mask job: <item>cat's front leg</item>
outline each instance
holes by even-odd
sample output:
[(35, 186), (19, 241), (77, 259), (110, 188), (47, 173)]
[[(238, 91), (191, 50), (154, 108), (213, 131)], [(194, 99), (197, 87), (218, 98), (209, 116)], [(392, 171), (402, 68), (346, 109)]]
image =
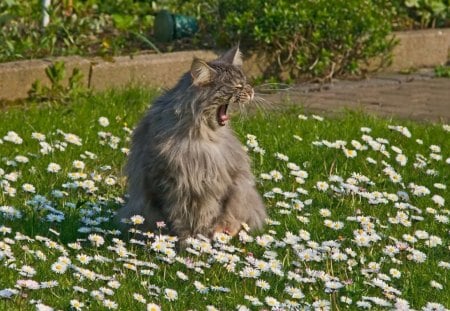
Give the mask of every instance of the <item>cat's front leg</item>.
[(266, 216), (265, 208), (260, 195), (257, 191), (252, 180), (244, 176), (236, 179), (234, 183), (231, 187), (224, 201), (223, 210), (214, 227), (214, 232), (223, 232), (233, 236), (237, 234), (241, 228), (243, 223), (247, 224), (250, 228), (250, 230), (256, 230), (261, 229), (264, 224)]
[(203, 235), (206, 237), (212, 237), (214, 225), (220, 214), (221, 210), (221, 205), (216, 198), (212, 196), (213, 197), (200, 198), (186, 202), (174, 202), (170, 206), (166, 206), (169, 222), (173, 233), (177, 235), (180, 241), (185, 240), (190, 237), (195, 237), (199, 234)]

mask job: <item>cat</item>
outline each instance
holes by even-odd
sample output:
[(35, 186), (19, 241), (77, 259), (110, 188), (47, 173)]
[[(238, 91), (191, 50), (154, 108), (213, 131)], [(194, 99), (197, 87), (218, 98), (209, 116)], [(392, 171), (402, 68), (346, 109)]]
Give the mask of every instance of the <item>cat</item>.
[(176, 235), (181, 242), (198, 234), (212, 238), (216, 232), (224, 232), (233, 236), (239, 232), (243, 223), (247, 224), (250, 229), (259, 229), (263, 226), (266, 216), (266, 210), (262, 200), (255, 187), (254, 178), (250, 170), (250, 160), (243, 147), (235, 136), (229, 125), (228, 106), (250, 104), (254, 95), (253, 88), (248, 84), (242, 69), (242, 56), (237, 46), (214, 61), (208, 62), (194, 57), (189, 73), (183, 75), (177, 85), (155, 100), (134, 131), (126, 169), (128, 184), (129, 201), (117, 213), (118, 219), (129, 218), (134, 215), (142, 215), (146, 220), (138, 229), (155, 231), (161, 221), (167, 224), (168, 233)]

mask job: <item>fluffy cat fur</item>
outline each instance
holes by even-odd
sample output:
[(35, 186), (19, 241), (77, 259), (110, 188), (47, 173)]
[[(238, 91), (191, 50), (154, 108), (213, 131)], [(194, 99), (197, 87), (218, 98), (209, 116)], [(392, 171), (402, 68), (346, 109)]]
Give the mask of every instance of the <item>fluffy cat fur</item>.
[(198, 59), (193, 60), (190, 72), (184, 74), (175, 87), (168, 91), (154, 102), (133, 133), (132, 142), (126, 170), (128, 178), (129, 201), (117, 214), (118, 219), (129, 218), (134, 215), (142, 215), (146, 221), (139, 229), (156, 231), (156, 222), (163, 221), (167, 224), (169, 233), (177, 235), (181, 241), (189, 237), (200, 234), (210, 237), (216, 232), (226, 232), (234, 236), (244, 222), (252, 229), (262, 228), (266, 215), (266, 211), (260, 196), (255, 189), (254, 179), (250, 171), (249, 158), (228, 124), (227, 105), (242, 105), (251, 102), (254, 94), (242, 71), (242, 61), (239, 49), (234, 48), (216, 60), (208, 62)]

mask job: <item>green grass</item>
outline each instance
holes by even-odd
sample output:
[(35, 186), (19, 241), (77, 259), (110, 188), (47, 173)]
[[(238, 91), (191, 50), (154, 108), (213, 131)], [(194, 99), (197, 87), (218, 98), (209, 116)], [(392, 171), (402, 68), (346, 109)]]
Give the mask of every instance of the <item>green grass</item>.
[[(432, 301), (450, 308), (449, 285), (450, 271), (439, 262), (449, 262), (449, 224), (435, 220), (435, 215), (449, 216), (448, 204), (450, 197), (448, 190), (436, 188), (435, 183), (447, 184), (450, 177), (449, 162), (450, 133), (440, 124), (424, 124), (406, 121), (382, 119), (349, 111), (341, 117), (326, 117), (322, 122), (309, 115), (307, 120), (299, 120), (300, 108), (293, 108), (282, 113), (267, 113), (234, 120), (233, 127), (245, 146), (248, 134), (253, 134), (265, 154), (261, 155), (249, 147), (253, 168), (261, 194), (266, 194), (265, 201), (272, 221), (264, 230), (253, 235), (264, 239), (270, 236), (275, 241), (265, 248), (255, 242), (243, 243), (236, 238), (229, 243), (235, 247), (222, 248), (223, 252), (235, 255), (235, 271), (214, 259), (214, 252), (197, 255), (185, 252), (178, 254), (178, 260), (167, 260), (168, 256), (149, 245), (143, 246), (127, 241), (124, 247), (136, 256), (121, 259), (112, 248), (116, 232), (110, 218), (125, 193), (125, 182), (121, 172), (126, 159), (123, 149), (129, 146), (129, 131), (142, 116), (156, 92), (140, 89), (129, 89), (76, 99), (71, 105), (49, 107), (33, 105), (5, 110), (0, 118), (0, 167), (4, 172), (1, 177), (0, 206), (11, 206), (23, 213), (21, 218), (12, 218), (0, 211), (0, 228), (11, 233), (0, 234), (0, 289), (15, 288), (18, 279), (32, 279), (39, 282), (58, 281), (58, 286), (33, 290), (23, 288), (9, 299), (0, 297), (0, 310), (34, 310), (33, 300), (58, 309), (70, 310), (70, 299), (76, 299), (85, 304), (84, 310), (105, 310), (102, 301), (92, 298), (91, 291), (109, 287), (107, 280), (112, 278), (120, 282), (120, 287), (104, 297), (117, 303), (119, 310), (146, 310), (146, 305), (133, 299), (133, 293), (142, 294), (147, 303), (154, 302), (164, 310), (204, 310), (209, 305), (221, 310), (234, 310), (238, 304), (257, 310), (270, 308), (264, 300), (269, 296), (282, 303), (287, 299), (298, 302), (300, 306), (311, 305), (320, 300), (329, 301), (334, 310), (361, 309), (356, 302), (372, 297), (382, 298), (394, 305), (396, 296), (409, 302), (411, 308), (420, 309)], [(390, 219), (400, 211), (393, 202), (369, 204), (368, 199), (356, 194), (339, 194), (330, 189), (321, 192), (316, 188), (317, 181), (325, 181), (330, 185), (340, 186), (338, 182), (329, 181), (330, 175), (338, 175), (346, 181), (354, 172), (369, 177), (373, 184), (357, 183), (360, 193), (376, 193), (395, 194), (399, 191), (408, 192), (412, 208), (403, 209), (411, 225), (394, 224)], [(357, 157), (347, 158), (342, 149), (317, 146), (312, 142), (344, 140), (348, 149), (356, 149), (350, 144), (353, 139), (363, 144), (361, 126), (373, 130), (365, 135), (388, 140), (384, 145), (391, 157), (371, 149), (357, 151)], [(275, 252), (281, 273), (261, 272), (259, 279), (267, 281), (271, 288), (265, 291), (256, 286), (256, 279), (240, 276), (239, 272), (250, 265), (251, 257), (268, 262), (269, 250)], [(419, 229), (441, 239), (441, 245), (429, 247), (424, 239), (409, 243), (392, 258), (383, 253), (384, 247), (404, 240), (403, 234), (413, 235)], [(287, 231), (299, 236), (299, 230), (308, 231), (311, 240), (321, 245), (326, 241), (334, 241), (334, 251), (352, 250), (355, 254), (342, 261), (332, 260), (330, 247), (318, 247), (301, 239), (291, 245), (282, 243)], [(68, 143), (64, 151), (56, 150), (46, 155), (41, 153), (39, 142), (31, 137), (33, 132), (45, 133), (47, 142), (53, 146), (65, 141), (61, 131), (78, 135), (82, 141), (81, 146)], [(374, 226), (366, 230), (379, 235), (380, 239), (365, 247), (354, 243), (354, 231), (365, 228), (350, 217), (367, 216)], [(62, 186), (71, 181), (68, 172), (85, 172), (88, 180), (100, 175), (103, 179), (95, 181), (96, 191), (88, 194), (83, 188), (67, 189)], [(29, 202), (37, 194), (47, 197), (49, 207), (64, 213), (64, 219), (60, 223), (46, 221), (49, 209), (34, 207)], [(391, 267), (401, 271), (401, 278), (390, 277), (385, 283), (402, 292), (390, 295), (372, 284), (374, 279), (389, 276)], [(300, 186), (309, 192), (295, 198), (306, 204), (299, 210), (294, 210), (292, 200), (279, 194), (269, 195), (275, 186), (286, 192), (295, 192)], [(81, 227), (89, 227), (105, 238), (105, 244), (95, 248), (87, 239), (90, 234), (77, 231)], [(295, 163), (308, 174), (304, 184), (297, 183), (287, 167), (287, 162)], [(50, 267), (64, 254), (73, 262), (64, 274), (56, 274)], [(77, 258), (77, 254), (100, 255), (113, 260), (105, 263), (94, 260), (84, 266)], [(402, 177), (403, 184), (393, 183), (383, 171), (387, 163)], [(7, 181), (17, 192), (13, 198), (6, 193), (6, 178), (12, 172), (19, 172), (18, 181)], [(404, 167), (397, 163), (392, 146), (399, 147), (409, 160)], [(339, 281), (344, 287), (332, 293), (325, 292), (326, 279)], [(430, 194), (420, 197), (413, 194), (410, 183), (423, 186), (430, 190)], [(389, 128), (389, 124), (406, 126), (412, 134), (411, 139)], [(261, 178), (261, 174), (268, 173), (278, 170), (284, 178), (278, 182)], [(316, 247), (318, 261), (309, 261), (298, 254)], [(304, 298), (294, 299), (284, 290), (288, 286), (300, 288)], [(14, 144), (3, 137), (13, 130), (24, 140), (21, 144)], [(343, 228), (336, 231), (323, 225), (325, 219), (342, 222)], [(76, 272), (77, 267), (94, 271), (97, 275), (92, 281)], [(423, 263), (414, 262), (410, 257), (414, 249), (428, 256)], [(430, 159), (430, 145), (440, 146), (441, 160)], [(166, 288), (177, 290), (178, 300), (170, 301), (163, 296)], [(36, 272), (33, 276), (20, 275), (23, 265), (32, 266)], [(209, 291), (202, 294), (193, 286), (196, 280), (209, 287)], [(426, 168), (415, 168), (417, 154), (424, 155)], [(46, 172), (50, 162), (59, 164), (62, 169), (57, 173)], [(126, 269), (124, 262), (136, 258), (137, 271)], [(257, 296), (263, 306), (252, 306), (246, 295)], [(431, 198), (437, 193), (447, 202), (441, 208)], [(17, 155), (28, 157), (29, 163), (11, 163)], [(67, 195), (60, 199), (50, 194), (55, 189), (66, 191)], [(22, 187), (26, 182), (35, 186), (35, 193), (25, 192)], [(83, 170), (72, 167), (74, 160), (82, 160), (86, 166)], [(59, 249), (53, 248), (40, 237), (45, 237), (61, 245)], [(111, 125), (103, 128), (98, 121), (100, 117), (107, 117)], [(83, 225), (83, 217), (98, 220), (97, 224)], [(116, 147), (108, 145), (112, 136), (121, 138)], [(276, 158), (276, 152), (289, 156), (288, 162)], [(185, 273), (189, 280), (183, 281), (176, 274), (177, 270)], [(214, 291), (211, 286), (224, 286), (229, 292)], [(350, 306), (340, 301), (342, 295), (352, 299)], [(108, 132), (106, 142), (98, 136), (99, 131)], [(117, 184), (106, 185), (106, 177), (113, 177)], [(88, 292), (80, 294), (72, 286), (84, 287)], [(431, 280), (443, 285), (442, 290), (432, 287)], [(76, 250), (69, 246), (78, 241), (82, 249)], [(304, 279), (295, 280), (287, 272), (293, 272)], [(375, 309), (392, 309), (371, 303)], [(149, 289), (149, 285), (156, 285), (161, 292)], [(86, 156), (86, 151), (94, 153), (96, 158)], [(367, 157), (373, 158), (377, 164), (368, 163)], [(287, 204), (287, 208), (279, 207), (281, 201)], [(46, 259), (38, 259), (40, 250)], [(311, 270), (317, 270), (316, 275), (307, 274)], [(141, 270), (151, 270), (151, 276)], [(411, 216), (424, 217), (415, 220)]]

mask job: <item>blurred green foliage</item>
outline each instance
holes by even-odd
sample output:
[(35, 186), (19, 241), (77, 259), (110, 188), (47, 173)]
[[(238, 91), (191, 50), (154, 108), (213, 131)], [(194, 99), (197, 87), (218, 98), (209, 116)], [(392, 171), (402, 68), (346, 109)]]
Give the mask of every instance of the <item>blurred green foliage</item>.
[(396, 8), (398, 12), (398, 16), (403, 19), (404, 22), (401, 28), (421, 28), (450, 27), (450, 0), (394, 0), (393, 4)]
[(202, 23), (201, 28), (203, 38), (209, 38), (219, 46), (230, 46), (240, 41), (240, 45), (257, 52), (263, 52), (270, 63), (270, 70), (266, 74), (271, 76), (276, 75), (292, 78), (305, 77), (316, 77), (322, 80), (331, 78), (336, 75), (351, 74), (360, 74), (368, 68), (367, 61), (376, 56), (381, 56), (381, 64), (386, 64), (389, 60), (389, 53), (395, 41), (387, 36), (391, 33), (391, 21), (396, 12), (390, 1), (378, 0), (307, 0), (299, 1), (277, 0), (264, 1), (260, 0), (214, 0), (202, 1), (198, 0), (184, 1), (176, 1), (183, 12), (197, 15)]
[(41, 0), (6, 0), (0, 2), (0, 62), (19, 59), (25, 59), (65, 55), (114, 55), (152, 48), (134, 33), (148, 34), (153, 25), (153, 10), (152, 1), (119, 0), (115, 1), (101, 0), (67, 0), (53, 1), (48, 11), (50, 22), (46, 28), (42, 26), (43, 11), (41, 7)]
[[(226, 48), (239, 43), (245, 50), (263, 54), (269, 65), (266, 76), (294, 80), (300, 77), (326, 80), (338, 75), (360, 75), (371, 69), (377, 69), (372, 61), (368, 66), (368, 61), (376, 58), (380, 67), (388, 63), (390, 59), (390, 52), (395, 43), (390, 34), (392, 30), (431, 27), (449, 26), (450, 9), (448, 0), (303, 0), (299, 1), (281, 0), (119, 0), (54, 0), (49, 10), (50, 22), (46, 28), (42, 26), (41, 0), (2, 0), (0, 4), (0, 62), (14, 60), (66, 55), (91, 55), (110, 56), (128, 54), (149, 49), (167, 51), (197, 48)], [(201, 31), (193, 38), (164, 44), (155, 44), (152, 36), (154, 16), (161, 9), (167, 9), (172, 12), (197, 17)]]

